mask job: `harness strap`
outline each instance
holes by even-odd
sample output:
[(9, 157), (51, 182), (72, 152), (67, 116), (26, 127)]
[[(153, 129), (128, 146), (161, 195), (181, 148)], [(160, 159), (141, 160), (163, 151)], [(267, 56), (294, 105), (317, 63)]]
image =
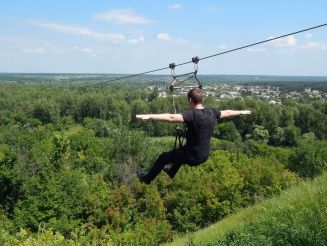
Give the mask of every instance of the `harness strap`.
[[(175, 141), (174, 145), (174, 149), (173, 149), (174, 151), (178, 150), (182, 150), (180, 149), (182, 148), (185, 136), (185, 126), (184, 124), (184, 129), (183, 129), (179, 127), (176, 128)], [(178, 146), (177, 144), (178, 142)]]
[[(175, 69), (176, 65), (175, 63), (171, 63), (170, 62), (169, 67), (171, 71), (171, 75), (173, 79), (169, 87), (173, 102), (174, 113), (176, 114), (177, 112), (175, 100), (173, 93), (175, 88), (192, 88), (197, 87), (201, 89), (202, 89), (202, 85), (197, 76), (198, 68), (198, 64), (200, 60), (198, 56), (192, 58), (192, 62), (194, 65), (194, 70), (193, 72), (177, 75), (175, 73)], [(185, 139), (186, 134), (185, 123), (184, 125), (184, 129), (177, 127), (176, 130), (175, 136), (174, 151), (183, 149), (182, 148), (184, 139)], [(197, 84), (191, 83), (186, 83), (191, 79), (195, 79), (196, 83)], [(179, 87), (176, 86), (181, 86)]]

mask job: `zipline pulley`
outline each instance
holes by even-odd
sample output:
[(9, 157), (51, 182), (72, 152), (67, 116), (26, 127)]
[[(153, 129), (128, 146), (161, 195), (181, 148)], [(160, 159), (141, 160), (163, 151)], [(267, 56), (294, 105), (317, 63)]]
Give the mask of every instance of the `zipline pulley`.
[[(182, 93), (184, 88), (185, 89), (192, 89), (196, 87), (202, 89), (202, 85), (200, 81), (197, 76), (198, 68), (198, 63), (200, 60), (198, 56), (192, 58), (192, 62), (194, 65), (194, 71), (188, 73), (177, 75), (175, 74), (175, 70), (176, 64), (174, 63), (170, 63), (169, 66), (171, 73), (172, 80), (169, 86), (169, 91), (172, 97), (173, 103), (174, 113), (177, 113), (174, 96), (173, 94), (175, 90), (175, 89), (179, 89)], [(190, 81), (193, 80), (193, 82)]]
[[(198, 63), (200, 60), (198, 56), (192, 58), (192, 62), (194, 65), (194, 71), (191, 72), (178, 75), (175, 74), (175, 69), (176, 65), (175, 63), (171, 63), (170, 62), (169, 67), (171, 70), (172, 82), (171, 82), (169, 87), (170, 93), (173, 93), (174, 89), (192, 88), (197, 87), (201, 89), (202, 89), (202, 85), (200, 81), (197, 76), (198, 68)], [(195, 79), (195, 83), (190, 82), (191, 79)]]

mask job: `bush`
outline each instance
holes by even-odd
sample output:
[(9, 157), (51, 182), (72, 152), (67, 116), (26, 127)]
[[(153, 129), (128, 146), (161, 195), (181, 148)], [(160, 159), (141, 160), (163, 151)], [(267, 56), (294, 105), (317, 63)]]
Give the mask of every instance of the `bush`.
[(296, 148), (294, 154), (291, 155), (289, 159), (290, 160), (289, 169), (298, 173), (303, 177), (308, 177), (312, 178), (322, 173), (322, 171), (326, 169), (327, 163), (327, 141), (302, 141)]

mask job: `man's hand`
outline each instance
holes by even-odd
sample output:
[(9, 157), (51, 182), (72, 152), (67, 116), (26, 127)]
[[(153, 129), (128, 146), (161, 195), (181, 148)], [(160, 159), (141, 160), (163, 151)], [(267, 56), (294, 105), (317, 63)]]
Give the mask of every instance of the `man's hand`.
[(248, 115), (253, 113), (249, 110), (244, 110), (239, 113), (242, 115)]
[(150, 118), (150, 116), (148, 115), (136, 115), (136, 119), (143, 120), (144, 121), (145, 120), (149, 120)]

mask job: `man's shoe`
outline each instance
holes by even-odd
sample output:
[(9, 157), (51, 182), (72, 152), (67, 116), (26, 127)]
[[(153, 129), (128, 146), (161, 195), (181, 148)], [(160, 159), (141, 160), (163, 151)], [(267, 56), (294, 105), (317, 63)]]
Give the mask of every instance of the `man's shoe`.
[(152, 182), (150, 181), (146, 178), (146, 175), (144, 171), (140, 171), (136, 173), (138, 174), (137, 175), (140, 181), (144, 183), (149, 184)]

